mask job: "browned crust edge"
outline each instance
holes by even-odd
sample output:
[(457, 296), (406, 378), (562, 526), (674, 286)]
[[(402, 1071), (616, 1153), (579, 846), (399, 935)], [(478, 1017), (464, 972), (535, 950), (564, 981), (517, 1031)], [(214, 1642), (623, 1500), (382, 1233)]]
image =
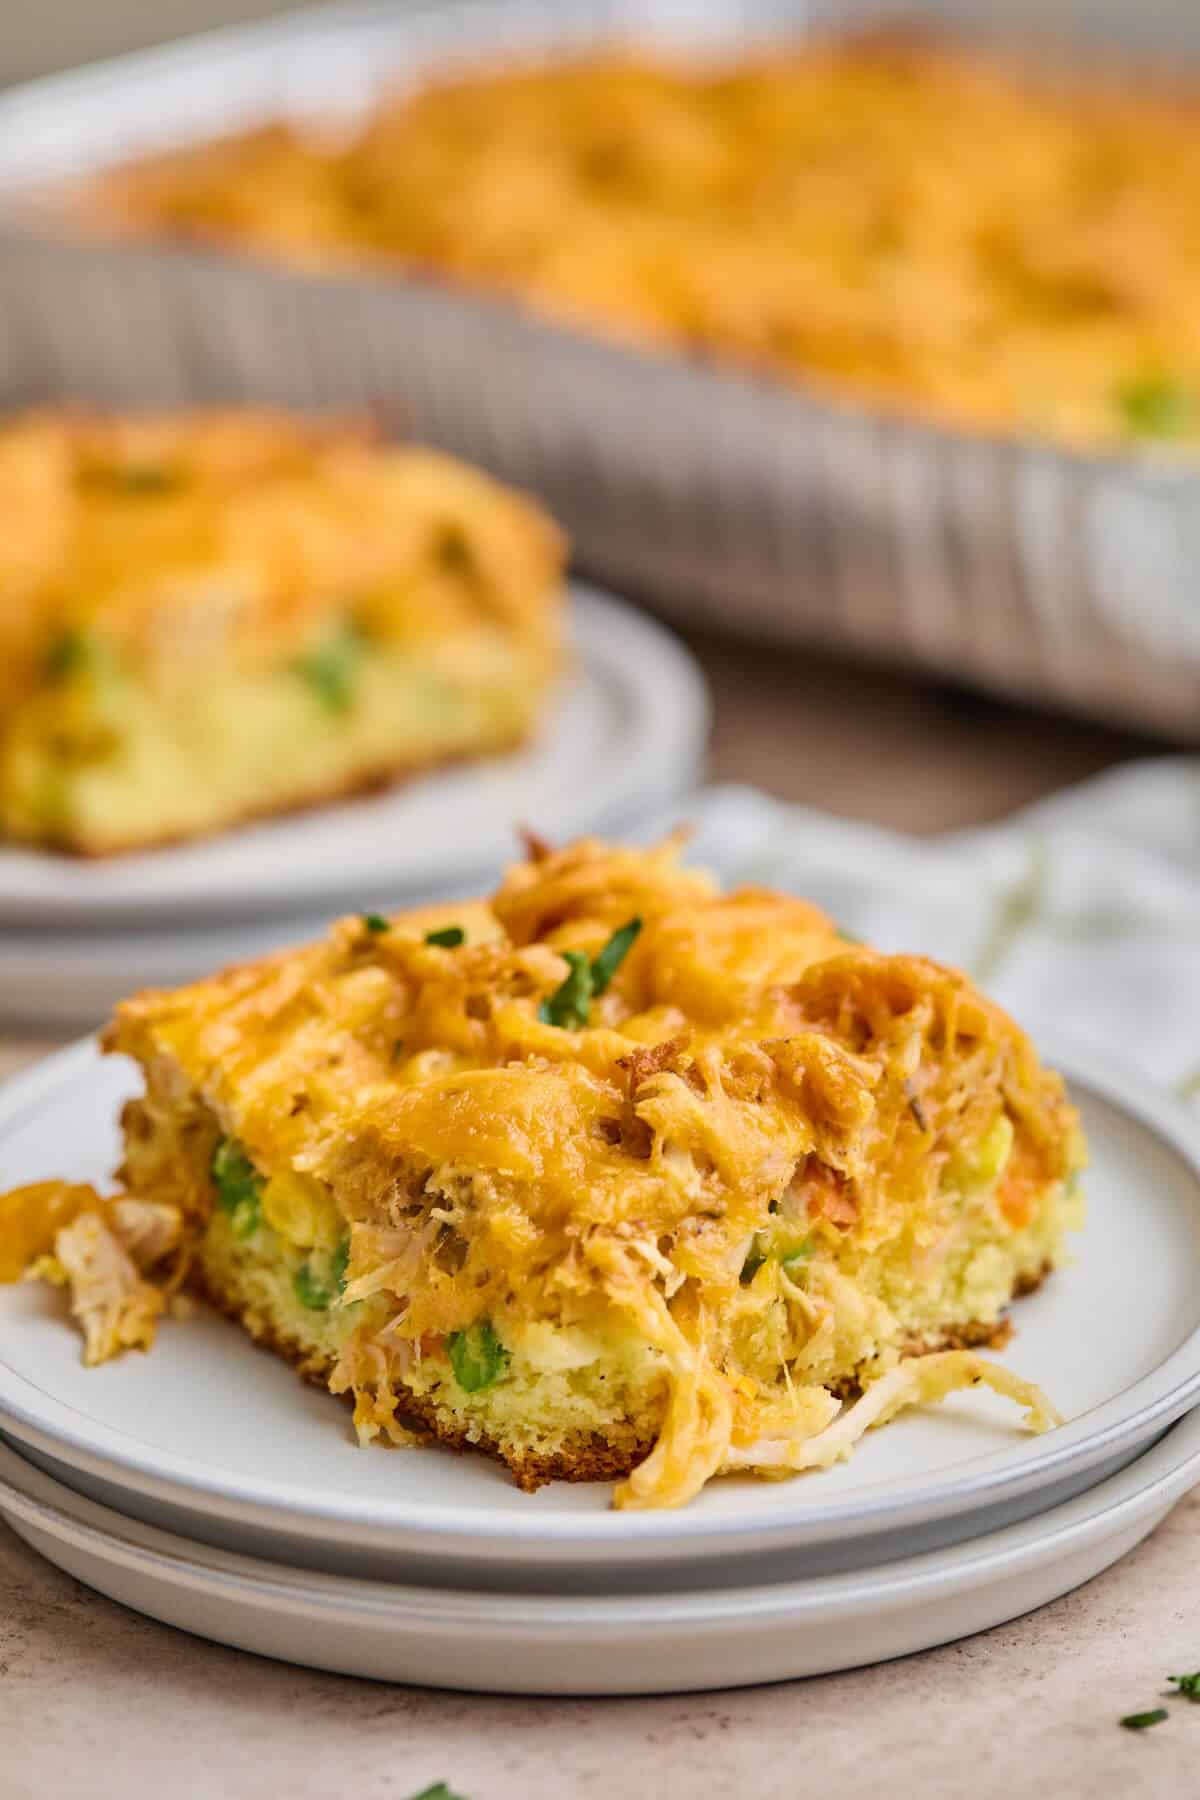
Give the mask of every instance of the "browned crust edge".
[(534, 735), (534, 725), (526, 729), (498, 737), (485, 745), (426, 757), (411, 757), (341, 780), (277, 805), (252, 806), (212, 826), (193, 831), (182, 830), (151, 837), (104, 843), (80, 837), (7, 838), (0, 831), (0, 842), (23, 843), (26, 847), (86, 861), (101, 861), (136, 853), (157, 851), (223, 836), (228, 832), (257, 823), (299, 815), (341, 802), (357, 799), (395, 787), (430, 771), (510, 753), (527, 745)]
[[(518, 1487), (528, 1494), (553, 1481), (581, 1482), (614, 1481), (626, 1478), (653, 1449), (653, 1439), (634, 1438), (617, 1445), (592, 1432), (565, 1451), (548, 1454), (506, 1452), (495, 1438), (483, 1431), (476, 1435), (446, 1425), (429, 1397), (408, 1392), (404, 1402), (405, 1422), (416, 1426), (429, 1440), (454, 1451), (479, 1451), (507, 1467)], [(197, 1259), (189, 1276), (189, 1288), (246, 1331), (257, 1347), (289, 1361), (302, 1378), (326, 1390), (332, 1364), (268, 1322), (258, 1329), (249, 1327), (241, 1302), (215, 1284)], [(907, 1339), (900, 1349), (907, 1358), (951, 1349), (1004, 1348), (1013, 1336), (1014, 1326), (1006, 1315), (993, 1323), (970, 1321), (924, 1337)], [(1048, 1260), (1039, 1271), (1017, 1277), (1011, 1298), (1016, 1299), (1037, 1291), (1053, 1270)], [(862, 1390), (859, 1379), (851, 1377), (829, 1389), (839, 1399), (855, 1398)]]
[[(454, 1451), (479, 1451), (507, 1467), (517, 1486), (528, 1494), (553, 1481), (585, 1482), (621, 1479), (630, 1473), (653, 1448), (653, 1439), (633, 1439), (625, 1445), (614, 1445), (594, 1432), (565, 1452), (515, 1456), (504, 1451), (497, 1440), (486, 1433), (473, 1437), (465, 1430), (455, 1430), (439, 1418), (431, 1398), (407, 1391), (404, 1402), (404, 1423), (414, 1426), (431, 1441)], [(188, 1288), (245, 1331), (256, 1347), (289, 1362), (303, 1379), (327, 1392), (332, 1365), (329, 1359), (316, 1354), (295, 1338), (265, 1321), (256, 1329), (249, 1326), (242, 1303), (214, 1283), (197, 1258), (189, 1271)], [(335, 1396), (352, 1405), (351, 1395)]]

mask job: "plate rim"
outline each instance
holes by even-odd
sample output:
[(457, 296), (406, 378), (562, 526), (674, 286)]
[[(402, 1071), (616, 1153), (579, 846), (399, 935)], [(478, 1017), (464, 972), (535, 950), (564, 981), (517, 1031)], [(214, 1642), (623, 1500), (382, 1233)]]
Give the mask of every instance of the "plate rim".
[[(401, 1500), (387, 1504), (223, 1473), (170, 1451), (156, 1450), (48, 1395), (0, 1360), (0, 1432), (110, 1484), (190, 1513), (283, 1535), (336, 1540), (341, 1546), (488, 1564), (571, 1564), (701, 1560), (707, 1556), (808, 1548), (934, 1524), (1018, 1499), (1149, 1442), (1200, 1401), (1200, 1323), (1152, 1370), (1065, 1426), (1029, 1441), (1029, 1453), (1015, 1462), (1007, 1450), (972, 1460), (970, 1474), (908, 1475), (866, 1498), (841, 1497), (759, 1519), (740, 1516), (714, 1520), (697, 1510), (585, 1513), (552, 1519), (534, 1511), (481, 1518), (479, 1510)], [(1048, 1061), (1068, 1080), (1141, 1125), (1184, 1162), (1200, 1188), (1200, 1124), (1181, 1102), (1113, 1059), (1051, 1033), (1038, 1033)], [(60, 1089), (102, 1065), (97, 1040), (89, 1035), (12, 1077), (0, 1089), (0, 1137), (42, 1109)]]
[[(241, 832), (268, 832), (274, 827), (301, 829), (308, 817), (328, 818), (357, 803), (352, 799), (260, 821), (96, 865), (0, 840), (0, 927), (40, 938), (53, 932), (81, 941), (99, 927), (111, 932), (263, 924), (285, 912), (315, 918), (355, 906), (364, 889), (364, 876), (338, 878), (336, 858), (323, 857), (321, 879), (310, 868), (300, 897), (279, 877), (243, 876), (232, 896), (222, 895), (210, 876), (207, 889), (146, 896), (92, 891), (111, 865), (119, 876), (128, 861), (164, 868), (175, 857), (225, 853)], [(583, 835), (671, 800), (684, 770), (691, 779), (702, 766), (713, 711), (708, 683), (696, 658), (675, 630), (605, 588), (571, 574), (566, 582), (566, 643), (580, 665), (591, 665), (600, 677), (618, 665), (634, 701), (643, 736), (624, 783), (596, 797), (584, 795), (568, 834)], [(495, 845), (490, 851), (465, 850), (426, 869), (370, 877), (373, 896), (388, 891), (397, 897), (489, 879), (506, 854)], [(8, 855), (60, 873), (65, 865), (78, 890), (47, 895), (6, 890), (4, 867)], [(556, 703), (569, 706), (571, 698), (560, 683)], [(400, 783), (383, 798), (403, 795), (406, 784)]]
[(440, 1608), (442, 1626), (568, 1627), (585, 1623), (593, 1630), (626, 1629), (631, 1623), (665, 1632), (691, 1625), (763, 1622), (804, 1611), (819, 1614), (834, 1605), (846, 1616), (908, 1604), (923, 1587), (936, 1584), (948, 1599), (968, 1589), (1118, 1531), (1154, 1506), (1173, 1507), (1200, 1479), (1200, 1408), (1194, 1408), (1132, 1461), (1100, 1483), (1051, 1508), (964, 1540), (860, 1568), (729, 1586), (588, 1595), (447, 1587), (299, 1566), (193, 1539), (118, 1511), (59, 1482), (0, 1439), (0, 1518), (12, 1510), (51, 1515), (38, 1521), (44, 1530), (75, 1533), (107, 1546), (110, 1560), (169, 1566), (194, 1585), (214, 1580), (239, 1588), (248, 1600), (274, 1587), (276, 1597), (304, 1599), (316, 1605), (361, 1607), (381, 1619), (406, 1608), (415, 1621)]

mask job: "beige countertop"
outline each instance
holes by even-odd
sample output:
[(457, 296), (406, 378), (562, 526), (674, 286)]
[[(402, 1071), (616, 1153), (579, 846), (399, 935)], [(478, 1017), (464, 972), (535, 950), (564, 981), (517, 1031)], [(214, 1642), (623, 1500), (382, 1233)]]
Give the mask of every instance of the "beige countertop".
[(1200, 1496), (1192, 1496), (1137, 1552), (1081, 1590), (1022, 1620), (940, 1650), (859, 1671), (778, 1686), (648, 1700), (531, 1700), (434, 1693), (317, 1674), (201, 1642), (127, 1612), (43, 1563), (0, 1526), (0, 1795), (10, 1800), (345, 1800), (403, 1800), (441, 1777), (468, 1800), (526, 1800), (577, 1795), (592, 1800), (795, 1800), (812, 1792), (833, 1800), (876, 1800), (884, 1790), (903, 1800), (1008, 1800), (1033, 1794), (1055, 1800), (1159, 1800), (1200, 1792), (1200, 1707), (1175, 1700), (1166, 1723), (1141, 1735), (1119, 1729), (1119, 1716), (1155, 1705), (1164, 1674), (1200, 1663)]
[[(1192, 1496), (1126, 1561), (1073, 1594), (1024, 1619), (934, 1652), (847, 1674), (772, 1687), (652, 1700), (606, 1701), (500, 1699), (388, 1687), (291, 1668), (205, 1643), (127, 1612), (51, 1568), (0, 1526), (0, 1800), (209, 1800), (403, 1799), (442, 1777), (467, 1800), (528, 1800), (533, 1796), (789, 1800), (803, 1793), (874, 1800), (885, 1786), (902, 1800), (987, 1800), (1015, 1795), (1149, 1797), (1200, 1794), (1200, 1706), (1174, 1701), (1167, 1723), (1142, 1735), (1120, 1730), (1120, 1715), (1156, 1705), (1166, 1672), (1200, 1667), (1200, 1494)], [(1133, 739), (959, 697), (898, 677), (807, 659), (697, 645), (716, 691), (715, 775), (757, 782), (784, 796), (910, 830), (929, 831), (982, 822), (1145, 748)], [(0, 1076), (50, 1046), (11, 1037), (0, 1043)]]

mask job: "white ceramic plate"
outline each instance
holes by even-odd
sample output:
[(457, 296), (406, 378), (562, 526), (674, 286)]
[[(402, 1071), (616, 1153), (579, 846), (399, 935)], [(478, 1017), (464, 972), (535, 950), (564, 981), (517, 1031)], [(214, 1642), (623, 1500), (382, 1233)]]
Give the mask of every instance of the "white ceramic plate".
[(284, 917), (267, 923), (226, 923), (215, 929), (184, 928), (85, 933), (77, 930), (37, 933), (0, 928), (0, 1020), (22, 1026), (50, 1027), (59, 1037), (103, 1024), (120, 1000), (144, 987), (170, 987), (209, 976), (216, 970), (287, 946), (311, 941), (321, 934), (327, 921), (319, 917)]
[(378, 795), (235, 831), (199, 843), (95, 862), (0, 846), (0, 924), (35, 931), (204, 921), (366, 906), (406, 894), (423, 895), (458, 887), (512, 859), (515, 825), (527, 822), (554, 839), (627, 823), (636, 815), (671, 801), (698, 773), (707, 733), (708, 705), (703, 677), (679, 641), (637, 611), (574, 583), (571, 634), (576, 661), (537, 740), (526, 751), (425, 776)]
[[(154, 1523), (293, 1560), (472, 1582), (644, 1581), (646, 1564), (662, 1572), (757, 1555), (820, 1559), (873, 1560), (997, 1525), (1064, 1499), (1134, 1455), (1200, 1397), (1200, 1183), (1196, 1126), (1180, 1108), (1121, 1073), (1076, 1055), (1055, 1059), (1068, 1070), (1091, 1139), (1090, 1218), (1074, 1263), (1017, 1308), (1018, 1336), (1004, 1360), (1046, 1386), (1069, 1422), (1039, 1439), (1023, 1433), (1009, 1404), (974, 1390), (930, 1411), (912, 1413), (867, 1440), (844, 1466), (777, 1484), (725, 1478), (680, 1512), (616, 1514), (606, 1486), (556, 1484), (526, 1497), (488, 1460), (439, 1451), (358, 1450), (341, 1403), (299, 1382), (287, 1365), (253, 1349), (239, 1329), (211, 1314), (164, 1326), (156, 1350), (85, 1371), (59, 1293), (31, 1283), (0, 1289), (0, 1428), (77, 1487)], [(129, 1066), (83, 1043), (14, 1080), (0, 1097), (0, 1178), (5, 1184), (52, 1175), (102, 1178), (116, 1159), (116, 1111), (137, 1080)]]
[(1145, 1537), (1200, 1476), (1200, 1414), (1194, 1412), (1122, 1472), (1050, 1512), (959, 1546), (856, 1572), (758, 1586), (612, 1597), (572, 1597), (454, 1591), (319, 1574), (209, 1548), (134, 1521), (81, 1497), (0, 1446), (0, 1512), (27, 1543), (74, 1576), (124, 1604), (193, 1633), (265, 1655), (351, 1675), (449, 1688), (551, 1694), (637, 1694), (733, 1687), (834, 1671), (919, 1651), (1008, 1621), (1067, 1592), (1099, 1573)]

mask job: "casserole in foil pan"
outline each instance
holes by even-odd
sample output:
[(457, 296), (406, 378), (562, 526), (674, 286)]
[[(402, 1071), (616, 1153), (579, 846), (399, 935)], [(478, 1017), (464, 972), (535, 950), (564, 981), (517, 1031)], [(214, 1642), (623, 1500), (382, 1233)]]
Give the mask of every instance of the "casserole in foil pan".
[[(570, 532), (585, 570), (644, 599), (676, 622), (788, 645), (820, 644), (928, 669), (997, 691), (1200, 741), (1200, 470), (1176, 456), (1071, 453), (1043, 443), (974, 436), (840, 402), (732, 366), (606, 340), (492, 297), (389, 271), (311, 272), (164, 242), (109, 240), (74, 229), (60, 197), (80, 178), (122, 162), (239, 130), (278, 116), (352, 118), (381, 94), (466, 58), (575, 49), (613, 38), (701, 49), (873, 22), (889, 10), (879, 4), (801, 4), (799, 0), (643, 5), (625, 0), (453, 0), (439, 7), (330, 7), (125, 58), (0, 94), (0, 397), (11, 406), (50, 398), (127, 407), (235, 399), (376, 413), (387, 426), (446, 448), (542, 494)], [(1044, 25), (1093, 46), (1184, 56), (1200, 50), (1200, 20), (1181, 7), (1038, 7), (1016, 0), (1004, 10), (1004, 32)], [(969, 32), (986, 26), (988, 7), (947, 1), (897, 9), (904, 18)]]

